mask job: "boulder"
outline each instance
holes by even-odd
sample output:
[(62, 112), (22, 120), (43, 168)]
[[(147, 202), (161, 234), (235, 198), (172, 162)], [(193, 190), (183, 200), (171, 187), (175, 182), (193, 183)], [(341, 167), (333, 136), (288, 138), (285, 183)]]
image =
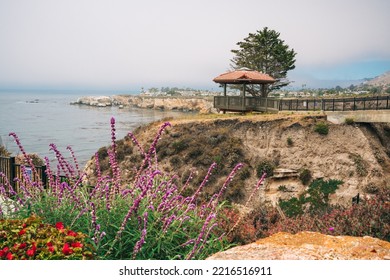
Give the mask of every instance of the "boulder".
[(295, 234), (281, 232), (247, 245), (235, 247), (226, 251), (217, 253), (207, 258), (210, 260), (359, 260), (390, 260), (390, 243), (382, 240), (367, 236), (361, 237), (327, 235), (315, 232), (306, 232), (308, 231)]

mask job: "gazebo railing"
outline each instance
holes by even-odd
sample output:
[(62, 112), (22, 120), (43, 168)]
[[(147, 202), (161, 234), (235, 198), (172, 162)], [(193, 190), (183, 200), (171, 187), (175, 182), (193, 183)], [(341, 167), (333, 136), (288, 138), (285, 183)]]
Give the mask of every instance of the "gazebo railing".
[(217, 109), (227, 111), (239, 111), (237, 112), (246, 111), (257, 111), (261, 112), (272, 111), (278, 111), (279, 107), (279, 100), (277, 99), (257, 97), (252, 97), (230, 96), (214, 96), (214, 107)]

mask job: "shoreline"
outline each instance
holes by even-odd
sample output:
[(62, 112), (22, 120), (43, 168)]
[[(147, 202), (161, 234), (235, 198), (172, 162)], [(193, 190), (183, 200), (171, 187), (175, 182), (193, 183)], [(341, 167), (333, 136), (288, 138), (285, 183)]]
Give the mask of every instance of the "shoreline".
[(78, 98), (77, 101), (69, 103), (72, 105), (83, 105), (95, 107), (108, 107), (115, 106), (121, 109), (126, 107), (131, 108), (136, 108), (166, 111), (196, 112), (202, 114), (216, 113), (217, 112), (213, 105), (212, 97), (189, 97), (153, 96), (131, 95), (113, 95), (111, 96), (86, 96)]

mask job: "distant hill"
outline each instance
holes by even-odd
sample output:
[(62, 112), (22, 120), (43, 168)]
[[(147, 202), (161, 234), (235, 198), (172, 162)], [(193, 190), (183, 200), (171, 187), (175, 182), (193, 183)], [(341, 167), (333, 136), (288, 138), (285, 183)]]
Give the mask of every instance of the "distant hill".
[(385, 86), (390, 86), (390, 71), (387, 72), (381, 75), (367, 81), (363, 83), (363, 85), (374, 86), (374, 87)]

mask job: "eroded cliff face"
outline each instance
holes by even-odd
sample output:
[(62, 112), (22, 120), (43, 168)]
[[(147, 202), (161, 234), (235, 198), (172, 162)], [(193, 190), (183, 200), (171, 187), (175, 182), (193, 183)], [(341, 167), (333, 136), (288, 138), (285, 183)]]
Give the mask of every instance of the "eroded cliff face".
[[(211, 194), (220, 188), (229, 172), (239, 161), (246, 166), (242, 171), (246, 174), (238, 174), (228, 188), (228, 198), (239, 203), (244, 203), (250, 195), (258, 179), (257, 166), (264, 161), (272, 162), (278, 172), (268, 177), (251, 203), (251, 207), (268, 201), (274, 204), (281, 198), (286, 199), (300, 194), (308, 187), (297, 177), (304, 168), (310, 171), (312, 179), (336, 179), (344, 181), (335, 194), (331, 195), (331, 203), (349, 204), (352, 197), (359, 193), (363, 195), (372, 192), (377, 188), (390, 185), (390, 160), (386, 144), (390, 142), (390, 135), (386, 134), (386, 125), (375, 132), (366, 125), (335, 125), (327, 122), (324, 115), (256, 115), (254, 116), (241, 116), (212, 119), (202, 118), (191, 120), (173, 120), (171, 128), (163, 135), (157, 150), (160, 168), (166, 172), (178, 174), (183, 182), (188, 175), (190, 169), (195, 169), (194, 187), (199, 183), (212, 162), (217, 162), (221, 168), (214, 172), (214, 177), (206, 186), (206, 193)], [(133, 170), (140, 158), (135, 148), (121, 156), (121, 166), (123, 180), (131, 181)], [(140, 142), (147, 146), (152, 141), (160, 123), (155, 123), (140, 128), (134, 133)], [(326, 122), (330, 132), (326, 135), (319, 134), (313, 130), (319, 122)], [(94, 181), (94, 164), (92, 160), (86, 169), (90, 182)], [(122, 141), (123, 147), (134, 146), (130, 139)]]

